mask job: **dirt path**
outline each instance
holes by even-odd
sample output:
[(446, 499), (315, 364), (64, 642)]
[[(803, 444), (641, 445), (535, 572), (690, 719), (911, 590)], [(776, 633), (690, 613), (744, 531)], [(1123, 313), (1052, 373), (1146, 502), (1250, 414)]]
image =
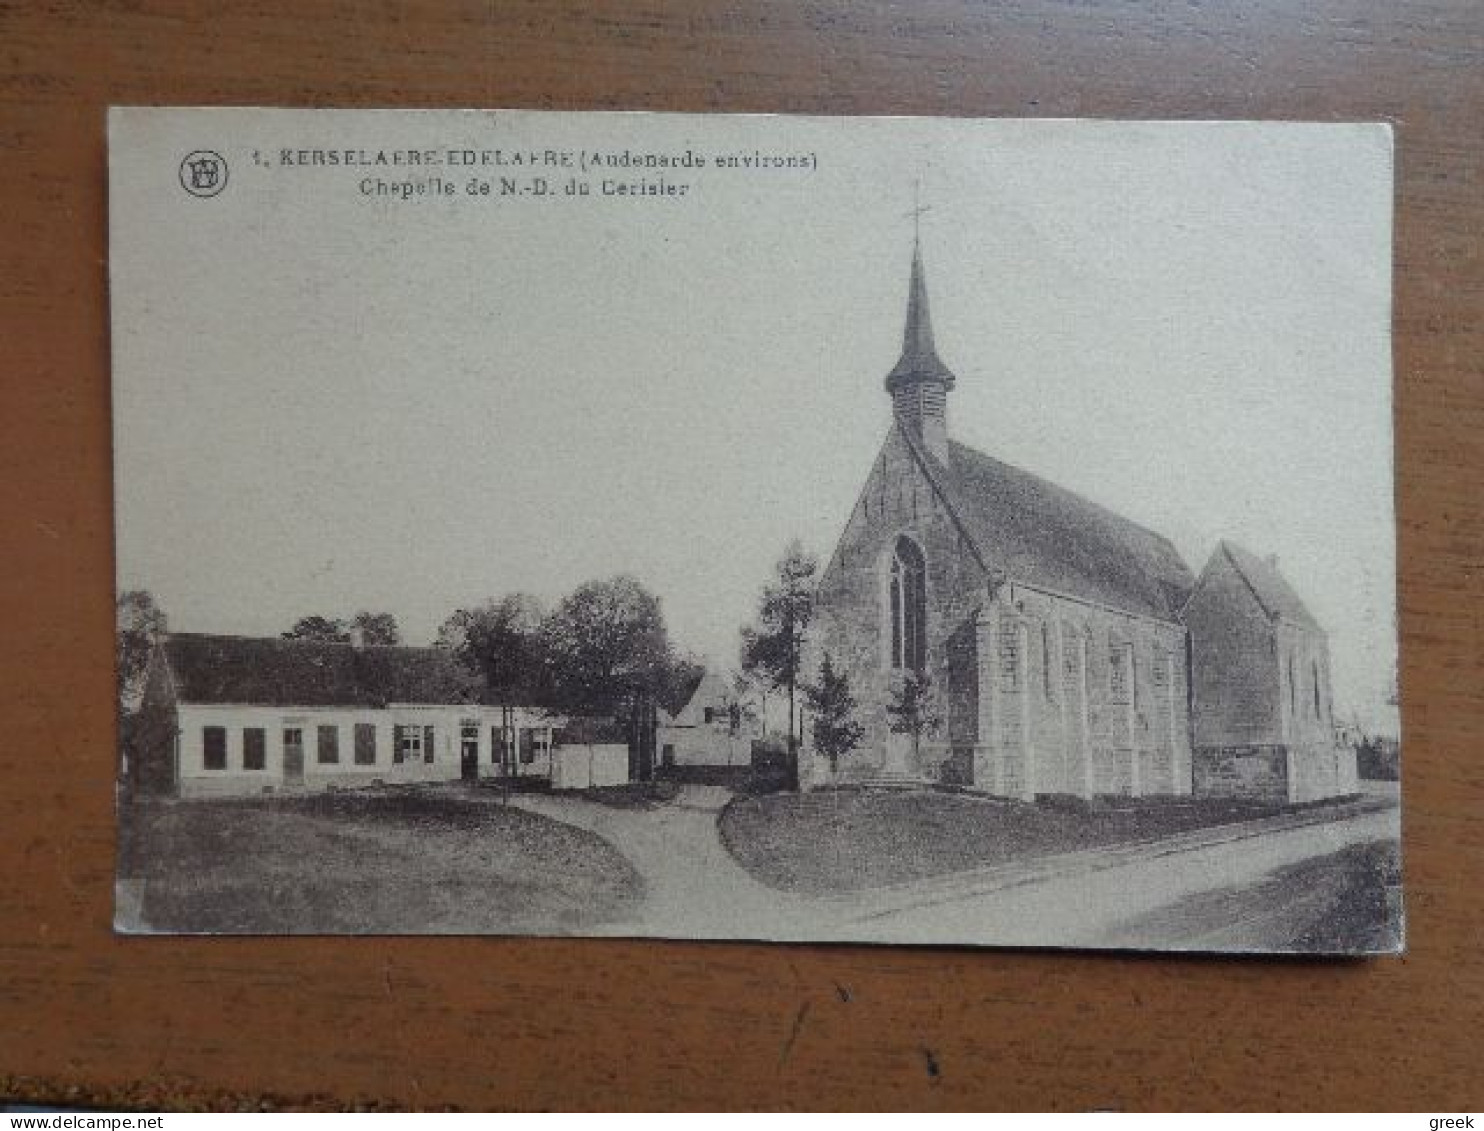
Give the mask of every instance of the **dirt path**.
[[(1158, 943), (1193, 949), (1221, 947), (1262, 951), (1283, 945), (1291, 914), (1247, 916), (1243, 931), (1225, 933), (1193, 924), (1189, 931), (1160, 928), (1158, 937), (1140, 935), (1137, 924), (1160, 922), (1154, 914), (1192, 896), (1251, 883), (1283, 867), (1357, 843), (1395, 836), (1396, 814), (1392, 807), (1292, 827), (1281, 819), (1201, 832), (1163, 842), (1095, 850), (909, 884), (820, 898), (783, 893), (761, 884), (736, 864), (719, 841), (715, 817), (730, 795), (720, 787), (688, 786), (673, 803), (649, 809), (616, 808), (565, 795), (522, 795), (511, 803), (598, 834), (619, 850), (645, 879), (646, 897), (640, 919), (611, 925), (605, 933), (669, 937), (951, 943), (1086, 947), (1128, 947)], [(1295, 904), (1307, 898), (1303, 891), (1293, 891)]]
[(732, 795), (724, 787), (685, 785), (674, 802), (649, 809), (619, 808), (560, 794), (517, 794), (510, 804), (593, 832), (617, 848), (643, 877), (647, 888), (642, 921), (611, 924), (603, 933), (695, 938), (806, 938), (821, 909), (813, 901), (779, 892), (756, 881), (733, 860), (717, 838), (716, 816)]

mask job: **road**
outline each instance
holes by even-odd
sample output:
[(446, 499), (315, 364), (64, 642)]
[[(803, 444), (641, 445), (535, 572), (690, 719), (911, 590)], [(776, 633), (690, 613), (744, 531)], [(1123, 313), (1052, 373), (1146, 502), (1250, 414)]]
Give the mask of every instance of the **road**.
[(609, 934), (665, 937), (987, 944), (1023, 946), (1110, 947), (1160, 946), (1196, 950), (1227, 949), (1259, 951), (1281, 949), (1314, 892), (1288, 891), (1282, 908), (1254, 910), (1246, 904), (1237, 924), (1229, 921), (1222, 893), (1248, 887), (1279, 869), (1365, 841), (1396, 837), (1397, 815), (1394, 806), (1298, 827), (1234, 826), (1152, 844), (1089, 851), (887, 888), (820, 898), (780, 892), (761, 884), (736, 864), (717, 838), (716, 815), (730, 795), (722, 788), (690, 786), (671, 804), (648, 809), (615, 808), (566, 795), (519, 795), (511, 803), (599, 834), (625, 855), (645, 879), (647, 895), (640, 920), (611, 925)]
[[(1008, 868), (999, 883), (992, 876), (956, 885), (936, 885), (919, 900), (905, 894), (898, 902), (874, 910), (852, 924), (857, 939), (881, 942), (920, 941), (927, 930), (939, 939), (1003, 945), (1136, 948), (1159, 945), (1162, 949), (1280, 951), (1292, 935), (1290, 927), (1312, 909), (1298, 905), (1319, 893), (1288, 890), (1285, 903), (1258, 917), (1248, 905), (1237, 915), (1237, 892), (1290, 865), (1336, 852), (1352, 844), (1396, 836), (1396, 810), (1389, 809), (1169, 852), (1153, 846), (1118, 855), (1112, 866), (1095, 851), (1059, 858), (1056, 870), (1029, 869), (1019, 878)], [(1201, 915), (1159, 914), (1181, 904), (1188, 907), (1194, 896), (1206, 896)]]

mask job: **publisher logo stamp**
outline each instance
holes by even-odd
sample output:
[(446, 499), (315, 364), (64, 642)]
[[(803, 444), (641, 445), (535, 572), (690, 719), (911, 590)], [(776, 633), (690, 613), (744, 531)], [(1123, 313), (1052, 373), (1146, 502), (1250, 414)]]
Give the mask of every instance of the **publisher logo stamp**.
[(190, 153), (182, 160), (179, 172), (180, 183), (187, 192), (196, 197), (207, 198), (218, 195), (226, 186), (228, 178), (228, 168), (224, 159), (216, 151), (198, 150)]

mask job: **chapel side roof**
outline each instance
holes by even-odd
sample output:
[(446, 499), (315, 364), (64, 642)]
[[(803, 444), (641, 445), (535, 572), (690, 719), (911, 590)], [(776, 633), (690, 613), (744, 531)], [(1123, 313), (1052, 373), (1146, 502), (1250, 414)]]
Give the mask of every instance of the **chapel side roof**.
[(1252, 553), (1234, 542), (1222, 539), (1215, 553), (1223, 554), (1246, 583), (1259, 603), (1271, 618), (1297, 624), (1322, 632), (1322, 628), (1274, 564)]
[(937, 461), (909, 436), (915, 450), (936, 472), (957, 514), (986, 564), (1024, 582), (1131, 613), (1174, 621), (1193, 587), (1194, 578), (1169, 540), (1049, 481), (951, 440), (947, 467)]
[(482, 701), (482, 681), (467, 670), (450, 650), (427, 647), (381, 646), (354, 647), (350, 644), (224, 635), (175, 633), (165, 638), (162, 645), (174, 680), (178, 700), (185, 703), (284, 706), (346, 706), (379, 707), (389, 703), (461, 703)]

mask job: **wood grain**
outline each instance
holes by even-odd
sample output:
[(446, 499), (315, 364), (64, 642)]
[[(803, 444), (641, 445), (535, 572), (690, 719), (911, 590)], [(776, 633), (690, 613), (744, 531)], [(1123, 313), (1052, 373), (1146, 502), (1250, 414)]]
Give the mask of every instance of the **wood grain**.
[[(916, 3), (264, 3), (0, 3), (0, 512), (4, 521), (0, 869), (0, 1071), (98, 1090), (167, 1082), (208, 1103), (244, 1091), (427, 1105), (547, 1107), (1480, 1107), (1479, 1023), (1484, 1014), (1480, 866), (1484, 824), (1484, 330), (1484, 7), (1472, 0), (1252, 0), (1243, 4), (944, 0)], [(126, 940), (111, 936), (113, 716), (104, 108), (109, 103), (476, 106), (1191, 118), (1393, 119), (1398, 125), (1396, 360), (1410, 955), (1399, 962), (1266, 962), (937, 950), (470, 939)]]

